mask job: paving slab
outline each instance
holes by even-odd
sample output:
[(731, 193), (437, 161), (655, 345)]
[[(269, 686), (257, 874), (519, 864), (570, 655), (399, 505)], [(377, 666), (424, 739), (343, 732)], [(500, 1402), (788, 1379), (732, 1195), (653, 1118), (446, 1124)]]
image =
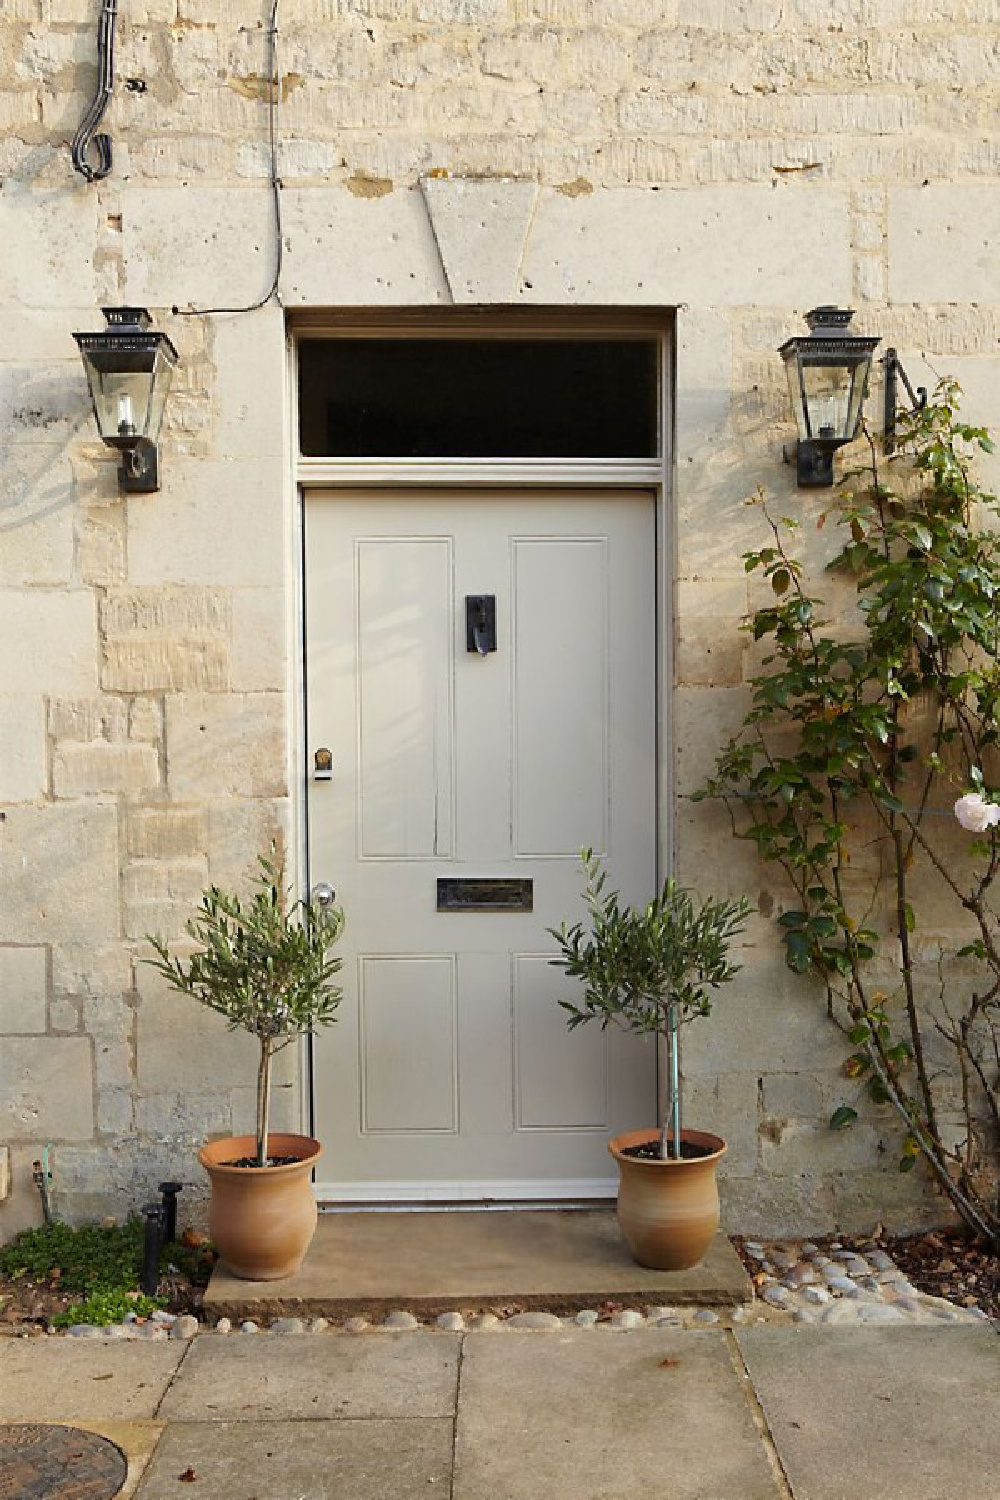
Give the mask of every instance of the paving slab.
[(1000, 1339), (990, 1327), (951, 1326), (939, 1328), (750, 1328), (735, 1334), (796, 1500), (982, 1500), (1000, 1486)]
[(158, 1405), (188, 1350), (187, 1345), (113, 1342), (95, 1339), (76, 1340), (63, 1337), (18, 1339), (0, 1338), (0, 1421), (69, 1422), (106, 1419), (129, 1420), (155, 1417)]
[(634, 1331), (619, 1334), (595, 1330), (561, 1333), (468, 1334), (464, 1345), (452, 1500), (634, 1500), (646, 1496), (669, 1496), (669, 1500), (778, 1500), (779, 1490), (762, 1445), (724, 1332)]
[(337, 1500), (425, 1500), (436, 1495), (446, 1500), (450, 1493), (452, 1421), (442, 1418), (418, 1421), (320, 1421), (305, 1423), (175, 1423), (167, 1429), (140, 1484), (136, 1500), (176, 1500), (185, 1494), (212, 1500)]
[(699, 1265), (683, 1272), (660, 1272), (636, 1265), (621, 1237), (613, 1207), (587, 1210), (322, 1213), (315, 1237), (299, 1273), (279, 1282), (251, 1282), (236, 1277), (219, 1265), (205, 1294), (205, 1310), (210, 1316), (260, 1320), (290, 1314), (333, 1317), (357, 1315), (379, 1318), (400, 1307), (429, 1318), (448, 1310), (479, 1311), (518, 1307), (569, 1313), (613, 1299), (630, 1305), (736, 1305), (752, 1298), (751, 1282), (727, 1237), (718, 1235)]
[(454, 1416), (458, 1376), (460, 1335), (441, 1332), (405, 1332), (356, 1337), (349, 1334), (231, 1334), (199, 1337), (162, 1404), (159, 1415), (166, 1420), (265, 1420), (357, 1418), (429, 1418)]

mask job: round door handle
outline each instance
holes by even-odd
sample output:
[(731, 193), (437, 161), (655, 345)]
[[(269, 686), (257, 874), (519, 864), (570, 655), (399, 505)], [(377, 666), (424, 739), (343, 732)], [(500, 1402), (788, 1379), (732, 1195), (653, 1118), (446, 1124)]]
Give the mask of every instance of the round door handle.
[(333, 905), (336, 900), (336, 891), (329, 883), (321, 882), (313, 886), (310, 892), (310, 903), (325, 909)]

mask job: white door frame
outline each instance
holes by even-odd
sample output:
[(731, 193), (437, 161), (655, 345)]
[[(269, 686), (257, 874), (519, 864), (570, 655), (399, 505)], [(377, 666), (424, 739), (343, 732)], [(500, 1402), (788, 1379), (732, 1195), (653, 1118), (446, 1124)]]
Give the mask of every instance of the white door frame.
[[(326, 311), (297, 313), (290, 321), (287, 343), (290, 451), (293, 457), (289, 479), (290, 550), (295, 563), (288, 618), (292, 642), (288, 729), (293, 777), (291, 802), (290, 859), (298, 892), (309, 889), (307, 796), (309, 788), (305, 735), (305, 604), (304, 510), (309, 490), (339, 488), (483, 487), (646, 489), (654, 494), (656, 547), (656, 724), (657, 868), (660, 881), (672, 871), (674, 850), (674, 740), (669, 707), (674, 665), (674, 604), (675, 510), (672, 504), (675, 342), (673, 310), (643, 311), (518, 309), (493, 311), (450, 309), (445, 314), (415, 310), (365, 314)], [(368, 459), (304, 458), (297, 453), (298, 409), (297, 337), (467, 337), (472, 331), (498, 337), (623, 337), (629, 334), (658, 337), (660, 348), (660, 456), (650, 460)], [(306, 1039), (300, 1049), (300, 1129), (309, 1132), (312, 1121), (313, 1080), (311, 1050)], [(428, 1191), (404, 1192), (395, 1201), (433, 1198)]]

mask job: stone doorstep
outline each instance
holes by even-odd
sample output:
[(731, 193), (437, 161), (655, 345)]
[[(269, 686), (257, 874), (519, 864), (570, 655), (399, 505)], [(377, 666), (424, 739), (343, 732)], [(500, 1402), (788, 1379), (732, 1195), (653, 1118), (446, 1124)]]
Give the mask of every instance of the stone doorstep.
[(612, 1209), (567, 1211), (353, 1212), (322, 1214), (313, 1243), (299, 1272), (278, 1282), (252, 1282), (238, 1278), (220, 1264), (214, 1271), (204, 1299), (204, 1314), (210, 1319), (269, 1321), (284, 1316), (368, 1319), (379, 1323), (391, 1312), (404, 1307), (424, 1321), (449, 1311), (506, 1313), (541, 1309), (564, 1316), (611, 1302), (619, 1306), (732, 1307), (754, 1300), (751, 1281), (728, 1239), (720, 1233), (699, 1265), (683, 1272), (660, 1272), (636, 1265), (622, 1241)]

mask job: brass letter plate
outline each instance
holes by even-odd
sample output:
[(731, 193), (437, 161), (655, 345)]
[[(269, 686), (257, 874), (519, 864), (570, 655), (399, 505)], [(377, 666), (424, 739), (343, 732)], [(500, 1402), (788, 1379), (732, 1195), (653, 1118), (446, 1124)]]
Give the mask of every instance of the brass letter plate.
[(464, 878), (446, 877), (437, 879), (437, 910), (450, 912), (463, 911), (486, 912), (498, 911), (529, 912), (533, 911), (533, 880), (516, 878)]

